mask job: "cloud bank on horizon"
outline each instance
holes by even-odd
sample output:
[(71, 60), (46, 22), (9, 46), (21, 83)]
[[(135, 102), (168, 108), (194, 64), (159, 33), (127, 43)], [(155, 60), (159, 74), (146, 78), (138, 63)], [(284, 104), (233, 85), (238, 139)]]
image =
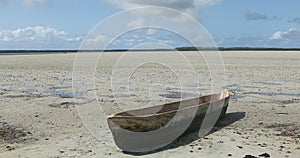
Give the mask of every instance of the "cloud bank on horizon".
[(56, 28), (41, 26), (36, 26), (32, 27), (20, 28), (13, 30), (8, 30), (0, 31), (0, 46), (5, 49), (11, 49), (9, 48), (20, 49), (52, 49), (56, 47), (64, 49), (68, 49), (69, 47), (73, 47), (79, 44), (80, 44), (81, 41), (83, 37), (79, 36), (75, 37), (67, 35), (64, 31), (60, 31), (55, 29)]
[[(292, 0), (288, 3), (280, 2), (273, 3), (271, 8), (269, 3), (256, 0), (247, 0), (243, 1), (233, 0), (188, 0), (184, 1), (180, 0), (167, 0), (163, 1), (159, 0), (94, 0), (87, 2), (79, 0), (68, 0), (64, 1), (56, 0), (24, 0), (20, 1), (14, 0), (0, 0), (0, 32), (0, 49), (78, 49), (85, 35), (98, 23), (102, 20), (119, 11), (137, 7), (148, 6), (156, 6), (174, 9), (191, 16), (203, 24), (215, 40), (218, 46), (227, 47), (300, 47), (300, 18), (297, 14), (297, 7), (300, 2), (296, 0)], [(145, 15), (154, 14), (161, 17), (165, 17), (166, 20), (172, 20), (182, 23), (186, 22), (179, 16), (175, 16), (162, 11), (160, 13), (145, 9), (142, 13), (135, 13), (136, 19), (129, 23), (126, 27), (143, 26), (145, 19), (139, 18)], [(154, 31), (150, 34), (159, 39), (163, 43), (170, 44), (174, 47), (181, 46), (185, 46), (175, 36), (170, 39), (163, 36), (167, 35)], [(113, 45), (118, 48), (129, 48), (134, 46), (134, 38), (144, 42), (148, 39), (135, 38), (139, 33), (126, 38), (122, 38), (123, 42), (119, 40)], [(109, 38), (100, 35), (95, 42), (100, 42)], [(255, 9), (248, 9), (252, 6), (257, 6), (259, 2), (261, 5)]]
[[(142, 0), (106, 0), (110, 3), (111, 3), (119, 8), (123, 9), (127, 9), (139, 7), (148, 6), (153, 6), (164, 7), (174, 9), (182, 12), (194, 17), (198, 19), (199, 18), (198, 11), (200, 6), (213, 5), (221, 2), (224, 0), (184, 0), (186, 1), (180, 0), (146, 0), (140, 1)], [(166, 14), (165, 12), (161, 12), (160, 15), (162, 16), (166, 16), (170, 17), (171, 18), (175, 18)], [(145, 13), (152, 14), (151, 10), (145, 10)]]

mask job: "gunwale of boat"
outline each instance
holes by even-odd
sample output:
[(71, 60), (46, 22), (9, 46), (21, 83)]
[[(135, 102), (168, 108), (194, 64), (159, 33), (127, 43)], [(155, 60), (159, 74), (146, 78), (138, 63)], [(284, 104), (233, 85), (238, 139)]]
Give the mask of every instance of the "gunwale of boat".
[[(200, 96), (196, 98), (194, 98), (178, 101), (155, 106), (144, 108), (132, 110), (120, 112), (110, 116), (108, 116), (109, 121), (111, 119), (123, 118), (125, 119), (136, 118), (143, 118), (156, 116), (173, 113), (179, 111), (188, 109), (193, 108), (199, 107), (204, 105), (226, 99), (228, 97), (230, 97), (230, 95), (228, 91), (227, 90), (220, 93), (211, 94), (203, 96)], [(131, 115), (130, 112), (139, 111), (146, 111), (150, 109), (158, 108), (162, 109), (163, 108), (170, 109), (175, 107), (176, 106), (180, 107), (179, 106), (181, 102), (195, 101), (193, 100), (198, 100), (200, 103), (192, 105), (188, 105), (187, 107), (179, 108), (181, 109), (176, 108), (173, 110), (167, 110), (164, 112), (158, 112), (154, 114), (136, 115)], [(204, 100), (208, 98), (210, 99), (208, 100)], [(205, 101), (201, 103), (200, 101)]]

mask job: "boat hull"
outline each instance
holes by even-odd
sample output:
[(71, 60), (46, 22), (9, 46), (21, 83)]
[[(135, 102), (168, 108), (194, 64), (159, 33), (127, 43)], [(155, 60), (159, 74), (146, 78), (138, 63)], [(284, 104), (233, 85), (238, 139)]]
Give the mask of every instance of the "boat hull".
[[(180, 136), (196, 131), (199, 131), (209, 110), (209, 115), (217, 120), (221, 119), (225, 116), (229, 101), (229, 95), (227, 91), (222, 93), (204, 96), (197, 98), (185, 100), (154, 107), (129, 111), (119, 113), (109, 117), (107, 119), (109, 127), (112, 132), (116, 145), (124, 151), (133, 152), (143, 152), (162, 147), (174, 141)], [(150, 113), (158, 109), (161, 109), (155, 114)], [(216, 121), (211, 125), (214, 126)]]

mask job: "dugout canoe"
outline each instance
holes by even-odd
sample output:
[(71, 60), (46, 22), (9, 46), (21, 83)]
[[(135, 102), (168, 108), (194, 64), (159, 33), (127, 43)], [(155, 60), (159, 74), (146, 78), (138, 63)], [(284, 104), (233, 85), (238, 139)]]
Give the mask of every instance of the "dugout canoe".
[[(140, 109), (121, 112), (108, 117), (107, 121), (115, 142), (118, 147), (124, 151), (133, 152), (143, 152), (162, 147), (170, 143), (180, 136), (199, 130), (206, 115), (212, 115), (209, 117), (218, 120), (222, 119), (226, 113), (230, 96), (228, 90), (217, 94), (213, 94), (185, 100), (174, 102), (152, 107)], [(216, 121), (211, 125), (214, 126)]]

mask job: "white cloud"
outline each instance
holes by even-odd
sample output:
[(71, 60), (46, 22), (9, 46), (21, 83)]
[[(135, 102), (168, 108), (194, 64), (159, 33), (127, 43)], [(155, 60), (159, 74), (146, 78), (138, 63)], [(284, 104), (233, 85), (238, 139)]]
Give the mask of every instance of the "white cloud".
[(291, 28), (286, 31), (278, 31), (274, 33), (270, 36), (258, 36), (232, 37), (222, 38), (217, 40), (218, 42), (218, 46), (225, 47), (231, 47), (229, 46), (238, 47), (281, 47), (285, 48), (292, 47), (298, 48), (299, 47), (300, 39), (300, 30), (295, 28)]
[(282, 32), (278, 31), (279, 32), (276, 32), (272, 35), (271, 40), (275, 40), (282, 39), (282, 35), (286, 33)]
[(155, 6), (166, 7), (175, 9), (180, 10), (185, 10), (191, 8), (197, 8), (201, 6), (211, 5), (219, 3), (223, 1), (224, 0), (110, 0), (109, 2), (114, 4), (123, 9), (127, 9), (135, 7), (146, 6)]
[(140, 29), (129, 32), (120, 36), (114, 41), (112, 41), (112, 42), (108, 49), (133, 49), (137, 48), (140, 49), (147, 49), (150, 44), (151, 48), (157, 48), (155, 49), (165, 48), (165, 45), (167, 45), (171, 48), (186, 46), (190, 46), (190, 44), (184, 39), (180, 36), (171, 32), (169, 32), (165, 30), (157, 28), (142, 28), (144, 29)]
[[(222, 2), (224, 0), (110, 0), (108, 2), (113, 4), (119, 8), (124, 9), (128, 9), (137, 7), (148, 6), (156, 6), (170, 8), (178, 10), (188, 14), (196, 18), (198, 18), (198, 10), (200, 6), (212, 5), (218, 3)], [(172, 15), (167, 15), (166, 12), (160, 12), (159, 15), (170, 17), (174, 16)], [(153, 10), (144, 10), (144, 14), (153, 14)], [(172, 18), (176, 18), (178, 17), (174, 17)]]
[(275, 40), (290, 41), (300, 41), (300, 30), (295, 28), (291, 28), (287, 31), (278, 31), (274, 33), (271, 37), (271, 40)]
[(107, 37), (104, 35), (99, 35), (97, 36), (93, 38), (93, 37), (86, 39), (87, 44), (91, 45), (95, 44), (96, 45), (99, 43), (107, 42), (109, 40), (108, 37)]
[[(117, 26), (118, 22), (123, 20), (127, 22), (124, 28), (131, 29), (141, 28), (144, 26), (159, 26), (167, 28), (168, 30), (172, 30), (176, 32), (190, 32), (191, 35), (195, 34), (194, 29), (199, 26), (192, 20), (187, 18), (186, 14), (191, 16), (198, 20), (200, 19), (198, 14), (199, 8), (202, 6), (211, 5), (222, 2), (224, 0), (104, 0), (112, 4), (116, 7), (124, 10), (128, 9), (132, 9), (125, 13), (129, 19), (123, 19), (115, 20), (116, 26)], [(158, 42), (172, 45), (173, 46), (177, 45), (180, 46), (184, 45), (181, 39), (176, 41), (177, 37), (173, 40), (169, 40), (173, 38), (162, 39), (165, 37), (170, 37), (165, 34), (161, 34), (156, 29), (146, 28), (142, 31), (138, 31), (131, 36), (124, 37), (115, 41), (110, 45), (111, 47), (126, 48), (146, 42)], [(88, 43), (97, 43), (95, 39), (97, 39), (95, 34), (95, 38), (89, 39)], [(114, 32), (114, 26), (110, 29), (112, 30), (106, 31), (108, 37), (110, 34), (109, 31)], [(138, 7), (146, 7), (141, 9), (133, 9)], [(177, 10), (178, 12), (169, 10), (171, 9)], [(189, 26), (193, 26), (195, 28), (190, 29)], [(183, 24), (185, 25), (174, 25), (175, 24)]]
[(142, 27), (144, 26), (144, 22), (143, 19), (137, 18), (139, 19), (136, 19), (127, 24), (127, 28), (131, 28)]
[(285, 31), (278, 31), (273, 34), (270, 38), (270, 41), (278, 46), (283, 47), (299, 47), (300, 39), (300, 30), (295, 28), (290, 28), (289, 30)]
[(50, 27), (39, 26), (35, 26), (33, 27), (20, 28), (18, 29), (12, 30), (0, 31), (0, 41), (15, 41), (34, 40), (45, 40), (58, 39), (70, 41), (76, 41), (80, 40), (80, 37), (76, 37), (74, 38), (68, 37), (66, 33), (63, 31), (59, 31), (54, 28)]
[(40, 48), (42, 49), (48, 47), (46, 48), (51, 48), (52, 46), (56, 48), (59, 47), (64, 48), (64, 44), (66, 44), (66, 46), (70, 44), (74, 44), (75, 47), (75, 43), (79, 46), (80, 41), (81, 43), (82, 37), (80, 36), (70, 36), (66, 33), (63, 31), (61, 31), (51, 27), (39, 26), (35, 26), (33, 27), (20, 28), (13, 30), (8, 30), (0, 31), (0, 45), (2, 48), (6, 47), (7, 49), (22, 48)]
[(213, 5), (221, 2), (224, 0), (195, 0), (195, 4), (198, 6)]

